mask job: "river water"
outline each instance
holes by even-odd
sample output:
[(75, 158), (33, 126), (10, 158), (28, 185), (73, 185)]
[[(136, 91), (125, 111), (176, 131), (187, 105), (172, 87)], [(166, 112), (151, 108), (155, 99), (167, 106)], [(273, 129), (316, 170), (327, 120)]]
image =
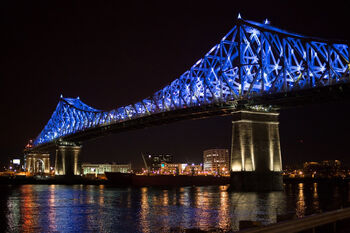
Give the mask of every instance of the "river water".
[(340, 185), (305, 184), (301, 183), (293, 185), (285, 185), (285, 191), (260, 193), (250, 192), (229, 192), (225, 186), (182, 187), (172, 188), (122, 188), (105, 186), (83, 185), (36, 185), (0, 186), (0, 231), (11, 232), (162, 232), (180, 232), (186, 229), (199, 229), (208, 231), (214, 229), (223, 232), (231, 232), (239, 229), (239, 221), (244, 220), (258, 221), (264, 224), (277, 222), (277, 215), (292, 215), (299, 217), (349, 206), (350, 200), (349, 185)]

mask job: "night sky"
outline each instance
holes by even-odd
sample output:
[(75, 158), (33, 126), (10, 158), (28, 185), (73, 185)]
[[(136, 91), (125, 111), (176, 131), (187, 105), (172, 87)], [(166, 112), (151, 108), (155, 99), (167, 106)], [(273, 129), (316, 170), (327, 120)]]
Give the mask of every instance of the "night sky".
[[(61, 94), (65, 97), (80, 97), (83, 102), (95, 108), (109, 110), (141, 100), (155, 92), (177, 78), (208, 52), (233, 26), (239, 12), (243, 18), (260, 22), (268, 18), (272, 25), (293, 32), (317, 37), (350, 40), (349, 11), (345, 1), (316, 1), (314, 5), (306, 5), (305, 1), (246, 1), (242, 3), (235, 1), (154, 1), (122, 1), (63, 1), (0, 1), (2, 47), (1, 52), (0, 100), (1, 108), (0, 160), (5, 161), (9, 156), (21, 154), (28, 140), (37, 136), (48, 121), (58, 102)], [(113, 162), (142, 164), (141, 153), (172, 153), (177, 162), (200, 162), (202, 158), (202, 150), (210, 148), (229, 148), (231, 137), (231, 117), (215, 117), (207, 119), (184, 121), (167, 125), (121, 133), (87, 142), (83, 146), (81, 161), (86, 162)], [(332, 103), (295, 108), (281, 111), (280, 120), (280, 133), (283, 164), (289, 164), (312, 160), (339, 159), (350, 164), (349, 139), (350, 100), (339, 103)]]

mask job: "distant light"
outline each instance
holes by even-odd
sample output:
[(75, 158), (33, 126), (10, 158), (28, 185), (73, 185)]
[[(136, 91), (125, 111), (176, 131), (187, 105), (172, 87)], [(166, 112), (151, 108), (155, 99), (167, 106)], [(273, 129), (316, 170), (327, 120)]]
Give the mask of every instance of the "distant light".
[(63, 98), (63, 95), (61, 93), (60, 98)]
[(270, 21), (267, 19), (265, 19), (264, 24), (270, 24)]
[(77, 99), (80, 99), (78, 95)]
[(20, 165), (20, 159), (13, 159), (12, 163), (18, 165)]
[(237, 19), (241, 19), (241, 14), (239, 12)]

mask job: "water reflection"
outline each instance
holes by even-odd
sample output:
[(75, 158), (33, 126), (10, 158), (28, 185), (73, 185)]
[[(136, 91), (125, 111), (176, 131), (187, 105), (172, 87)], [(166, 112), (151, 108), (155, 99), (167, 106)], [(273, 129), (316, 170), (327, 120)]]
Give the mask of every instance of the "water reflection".
[(51, 185), (48, 187), (49, 193), (49, 197), (47, 201), (48, 201), (48, 212), (49, 210), (48, 216), (50, 231), (52, 231), (56, 232), (57, 230), (56, 224), (55, 218), (56, 220), (55, 202), (56, 201), (55, 196), (55, 185)]
[(300, 218), (305, 216), (305, 210), (306, 206), (305, 206), (304, 189), (304, 185), (303, 183), (299, 183), (298, 186), (298, 193), (296, 207), (296, 216)]
[(141, 190), (141, 204), (140, 217), (140, 221), (141, 231), (146, 233), (149, 232), (150, 232), (150, 224), (148, 218), (147, 218), (149, 214), (149, 210), (148, 195), (148, 189), (147, 187), (143, 187)]
[(230, 211), (229, 206), (230, 208), (229, 201), (229, 196), (227, 191), (225, 190), (220, 190), (220, 206), (218, 218), (218, 222), (219, 228), (224, 230), (226, 231), (230, 229), (231, 227)]
[(286, 192), (248, 193), (227, 191), (227, 186), (211, 187), (152, 188), (148, 187), (138, 188), (119, 188), (104, 186), (91, 186), (77, 185), (73, 186), (57, 185), (26, 185), (14, 187), (6, 186), (7, 193), (0, 202), (0, 212), (6, 221), (0, 227), (7, 228), (9, 232), (111, 232), (177, 232), (183, 229), (198, 228), (202, 230), (219, 229), (224, 232), (239, 229), (239, 222), (243, 220), (259, 221), (265, 224), (278, 221), (276, 215), (283, 215), (292, 212), (299, 217), (324, 209), (325, 203), (333, 203), (333, 207), (343, 205), (342, 200), (349, 203), (348, 189), (332, 189), (328, 195), (324, 192), (320, 192), (320, 186), (316, 184), (309, 185), (299, 184), (295, 186), (286, 186)]
[(20, 212), (23, 213), (22, 218), (22, 223), (21, 230), (22, 228), (24, 232), (29, 232), (32, 230), (30, 229), (35, 229), (37, 228), (37, 224), (38, 218), (35, 216), (39, 213), (37, 213), (37, 204), (33, 199), (33, 186), (22, 186), (20, 191), (22, 195), (23, 199), (21, 206)]
[(318, 189), (318, 185), (317, 183), (313, 183), (313, 203), (312, 201), (313, 205), (312, 206), (315, 213), (321, 212), (319, 210), (319, 200)]

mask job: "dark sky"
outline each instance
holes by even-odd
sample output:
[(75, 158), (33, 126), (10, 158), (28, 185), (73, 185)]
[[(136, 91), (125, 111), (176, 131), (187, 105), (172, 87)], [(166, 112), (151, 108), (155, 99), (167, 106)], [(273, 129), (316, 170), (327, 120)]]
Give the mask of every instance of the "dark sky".
[[(235, 1), (139, 1), (37, 1), (0, 1), (2, 47), (1, 52), (1, 74), (0, 81), (1, 121), (0, 160), (6, 160), (8, 156), (21, 154), (24, 147), (28, 140), (37, 136), (49, 119), (58, 102), (60, 94), (66, 97), (80, 97), (85, 103), (96, 108), (107, 110), (132, 103), (145, 98), (177, 78), (188, 69), (207, 52), (232, 28), (238, 13), (245, 19), (262, 22), (267, 17), (273, 25), (289, 31), (318, 37), (350, 40), (349, 31), (349, 9), (344, 1), (318, 1), (308, 6), (305, 1), (246, 1), (242, 3)], [(186, 121), (140, 130), (121, 133), (85, 143), (83, 148), (82, 161), (99, 162), (112, 161), (141, 163), (140, 153), (172, 153), (177, 161), (194, 162), (201, 161), (203, 149), (215, 147), (229, 147), (231, 138), (231, 117), (216, 117), (208, 119), (193, 121)], [(310, 160), (340, 159), (350, 163), (349, 142), (350, 101), (345, 102), (317, 105), (282, 111), (280, 117), (280, 132), (283, 162), (287, 164)]]

